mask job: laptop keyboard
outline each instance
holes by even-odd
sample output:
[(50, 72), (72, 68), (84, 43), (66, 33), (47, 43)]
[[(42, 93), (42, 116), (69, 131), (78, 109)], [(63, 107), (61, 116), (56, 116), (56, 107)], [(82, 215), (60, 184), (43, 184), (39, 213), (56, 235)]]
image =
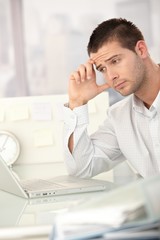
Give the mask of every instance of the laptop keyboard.
[(24, 190), (34, 191), (39, 190), (51, 190), (55, 189), (53, 190), (59, 189), (63, 187), (64, 189), (64, 186), (56, 183), (47, 181), (48, 180), (38, 179), (29, 179), (25, 180), (21, 180), (21, 186), (22, 186)]

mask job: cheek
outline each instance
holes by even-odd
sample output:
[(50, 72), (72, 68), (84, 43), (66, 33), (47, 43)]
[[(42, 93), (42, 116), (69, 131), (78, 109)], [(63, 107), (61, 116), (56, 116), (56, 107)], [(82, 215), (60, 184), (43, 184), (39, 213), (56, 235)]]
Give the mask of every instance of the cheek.
[(104, 72), (103, 77), (105, 84), (107, 81), (107, 83), (111, 88), (113, 85), (113, 81), (109, 80), (108, 75), (107, 77), (107, 73), (106, 75)]

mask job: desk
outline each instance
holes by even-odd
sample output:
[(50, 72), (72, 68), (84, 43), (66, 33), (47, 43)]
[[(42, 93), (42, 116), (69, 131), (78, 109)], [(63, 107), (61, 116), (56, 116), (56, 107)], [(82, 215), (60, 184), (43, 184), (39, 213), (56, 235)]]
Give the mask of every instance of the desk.
[[(0, 239), (29, 239), (31, 240), (32, 238), (42, 240), (48, 239), (48, 236), (52, 228), (54, 221), (56, 215), (67, 211), (71, 208), (75, 208), (87, 201), (101, 195), (106, 194), (106, 191), (89, 193), (66, 195), (64, 196), (50, 197), (43, 199), (36, 199), (32, 200), (24, 199), (2, 191), (0, 191)], [(66, 170), (63, 163), (52, 163), (47, 164), (20, 165), (14, 166), (14, 170), (20, 178), (43, 177), (52, 177), (66, 174)], [(97, 179), (106, 180), (113, 180), (111, 173), (104, 173), (96, 176)], [(107, 190), (107, 191), (112, 189), (112, 187)], [(128, 182), (127, 178), (125, 182)], [(113, 189), (115, 186), (113, 183)]]

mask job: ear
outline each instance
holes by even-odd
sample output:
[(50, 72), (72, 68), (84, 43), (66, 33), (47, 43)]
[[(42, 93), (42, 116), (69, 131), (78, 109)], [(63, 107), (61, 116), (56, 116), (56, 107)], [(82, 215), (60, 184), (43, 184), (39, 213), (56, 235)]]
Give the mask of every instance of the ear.
[(146, 43), (144, 42), (146, 41), (140, 40), (139, 40), (136, 45), (135, 48), (136, 53), (142, 58), (145, 58), (149, 55)]

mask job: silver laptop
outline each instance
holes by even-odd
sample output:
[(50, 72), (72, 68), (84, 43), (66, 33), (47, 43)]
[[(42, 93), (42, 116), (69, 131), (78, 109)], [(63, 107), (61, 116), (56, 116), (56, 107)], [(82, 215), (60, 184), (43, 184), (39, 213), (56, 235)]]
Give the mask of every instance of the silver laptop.
[(38, 198), (52, 196), (69, 194), (87, 192), (96, 191), (100, 191), (113, 188), (114, 184), (106, 181), (97, 180), (93, 179), (82, 179), (74, 177), (68, 176), (61, 176), (48, 179), (38, 179), (20, 180), (15, 174), (11, 167), (8, 167), (6, 163), (4, 162), (2, 158), (0, 158), (0, 189), (18, 196), (26, 198)]

